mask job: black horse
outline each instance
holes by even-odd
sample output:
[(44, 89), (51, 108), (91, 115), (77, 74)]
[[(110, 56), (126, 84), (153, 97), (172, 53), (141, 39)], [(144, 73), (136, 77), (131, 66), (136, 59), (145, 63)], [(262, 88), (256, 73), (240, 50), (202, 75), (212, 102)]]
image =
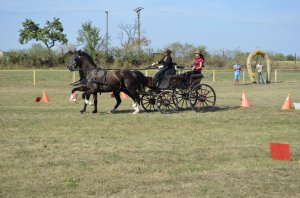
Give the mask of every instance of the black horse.
[(76, 91), (83, 91), (82, 97), (85, 101), (83, 109), (82, 108), (81, 113), (85, 113), (86, 109), (90, 95), (93, 94), (94, 102), (94, 109), (92, 113), (97, 113), (97, 93), (108, 92), (113, 92), (117, 103), (114, 107), (110, 112), (115, 112), (118, 107), (121, 103), (120, 92), (124, 92), (134, 101), (133, 106), (134, 110), (133, 114), (139, 113), (139, 107), (140, 101), (139, 92), (142, 91), (147, 84), (147, 79), (140, 71), (122, 70), (107, 70), (97, 67), (92, 58), (87, 53), (80, 51), (75, 51), (74, 55), (70, 59), (67, 67), (70, 71), (74, 71), (78, 70), (81, 74), (84, 79), (83, 85), (77, 87), (72, 90), (72, 94)]

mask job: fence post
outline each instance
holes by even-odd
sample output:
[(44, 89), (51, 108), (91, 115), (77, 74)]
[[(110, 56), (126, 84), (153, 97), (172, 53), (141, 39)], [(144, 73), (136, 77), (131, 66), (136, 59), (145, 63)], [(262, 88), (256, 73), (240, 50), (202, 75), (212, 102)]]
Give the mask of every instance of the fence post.
[(37, 71), (33, 70), (33, 84), (35, 87), (36, 83), (36, 72)]
[(277, 83), (277, 69), (275, 69), (275, 83)]
[(215, 82), (215, 70), (213, 70), (213, 85)]
[(242, 74), (243, 76), (242, 75), (243, 80), (243, 84), (245, 84), (245, 71), (244, 69)]

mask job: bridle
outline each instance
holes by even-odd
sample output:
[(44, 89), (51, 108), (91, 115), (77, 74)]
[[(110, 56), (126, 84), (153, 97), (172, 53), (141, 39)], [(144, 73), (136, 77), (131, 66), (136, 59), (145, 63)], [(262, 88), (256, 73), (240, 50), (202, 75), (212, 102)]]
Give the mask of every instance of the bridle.
[(68, 67), (69, 70), (71, 67), (72, 70), (70, 71), (79, 71), (80, 70), (78, 66), (75, 70), (75, 67), (77, 66), (77, 62), (76, 58), (77, 60), (77, 55), (72, 55), (70, 59), (71, 61), (72, 59), (72, 64), (70, 65), (69, 66), (70, 62), (67, 67)]
[[(72, 65), (69, 67), (72, 67), (73, 71), (89, 71), (86, 73), (90, 73), (92, 70), (97, 69), (101, 69), (97, 67), (93, 68), (85, 69), (80, 69), (80, 67), (76, 64), (78, 64), (78, 60), (80, 60), (80, 55), (75, 54), (77, 55), (72, 55), (71, 60), (72, 58)], [(76, 70), (75, 68), (76, 66)]]

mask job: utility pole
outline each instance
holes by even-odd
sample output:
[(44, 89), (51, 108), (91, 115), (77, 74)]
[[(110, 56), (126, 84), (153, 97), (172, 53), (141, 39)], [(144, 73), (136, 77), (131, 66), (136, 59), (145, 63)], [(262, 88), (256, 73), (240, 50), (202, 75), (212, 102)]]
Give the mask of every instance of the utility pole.
[(105, 11), (106, 15), (106, 55), (108, 59), (108, 11)]
[(138, 57), (140, 57), (141, 50), (140, 43), (141, 45), (140, 34), (140, 11), (144, 9), (145, 8), (139, 7), (134, 10), (137, 14), (138, 18)]

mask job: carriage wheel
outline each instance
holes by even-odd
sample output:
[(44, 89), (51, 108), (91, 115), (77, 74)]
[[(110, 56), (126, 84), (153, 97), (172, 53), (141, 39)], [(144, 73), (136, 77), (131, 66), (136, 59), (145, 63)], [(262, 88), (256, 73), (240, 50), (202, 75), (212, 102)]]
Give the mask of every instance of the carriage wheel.
[(177, 99), (176, 94), (170, 91), (162, 91), (156, 98), (156, 106), (159, 111), (164, 114), (176, 112), (178, 108), (177, 107)]
[(142, 95), (141, 100), (141, 104), (145, 111), (149, 112), (156, 111), (157, 109), (155, 105), (156, 99), (156, 95), (158, 94), (154, 93), (149, 93), (151, 94), (146, 93)]
[(181, 110), (186, 110), (190, 108), (189, 101), (189, 92), (185, 89), (175, 89), (174, 91), (177, 97), (178, 103), (178, 108)]
[(199, 79), (195, 81), (190, 85), (190, 89), (193, 89), (195, 86), (200, 85), (201, 81), (201, 79)]
[(189, 98), (190, 104), (193, 110), (197, 112), (204, 112), (212, 110), (213, 106), (214, 107), (216, 100), (216, 95), (214, 89), (210, 86), (206, 84), (201, 84), (196, 86), (190, 91), (189, 96)]

